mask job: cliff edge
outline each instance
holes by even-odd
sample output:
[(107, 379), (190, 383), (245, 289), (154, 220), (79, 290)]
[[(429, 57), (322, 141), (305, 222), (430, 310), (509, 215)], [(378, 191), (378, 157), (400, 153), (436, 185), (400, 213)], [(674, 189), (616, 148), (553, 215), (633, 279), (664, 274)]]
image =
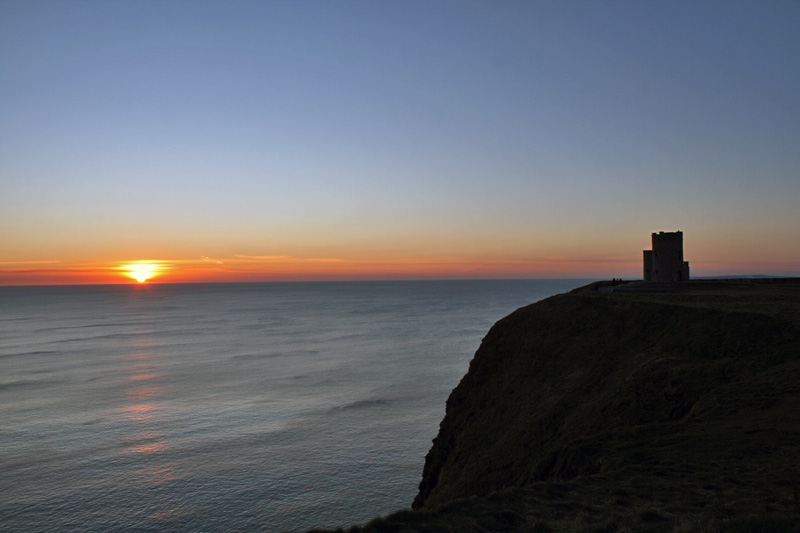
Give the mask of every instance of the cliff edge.
[(598, 283), (524, 307), (496, 323), (484, 338), (466, 374), (447, 400), (446, 414), (427, 457), (413, 511), (401, 511), (353, 531), (491, 530), (495, 531), (606, 530), (699, 531), (736, 530), (796, 530), (800, 524), (800, 284), (686, 283), (667, 294), (617, 293)]

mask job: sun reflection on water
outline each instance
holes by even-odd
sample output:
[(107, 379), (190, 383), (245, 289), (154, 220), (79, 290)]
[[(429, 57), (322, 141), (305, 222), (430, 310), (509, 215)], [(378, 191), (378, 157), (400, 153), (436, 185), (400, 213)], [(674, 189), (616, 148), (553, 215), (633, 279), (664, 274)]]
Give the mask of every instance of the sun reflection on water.
[[(133, 459), (134, 469), (131, 480), (136, 484), (151, 488), (179, 480), (175, 464), (166, 457), (165, 453), (171, 448), (165, 432), (166, 422), (164, 411), (164, 391), (159, 381), (164, 375), (161, 366), (161, 358), (152, 344), (143, 339), (137, 339), (130, 347), (130, 353), (124, 357), (120, 386), (122, 404), (118, 407), (117, 412), (127, 423), (130, 432), (121, 444), (124, 453)], [(157, 513), (152, 516), (170, 515), (175, 510), (171, 510), (164, 513)]]
[(120, 408), (120, 412), (126, 415), (129, 420), (139, 422), (147, 422), (156, 420), (157, 408), (156, 404), (136, 404), (134, 405), (130, 405)]

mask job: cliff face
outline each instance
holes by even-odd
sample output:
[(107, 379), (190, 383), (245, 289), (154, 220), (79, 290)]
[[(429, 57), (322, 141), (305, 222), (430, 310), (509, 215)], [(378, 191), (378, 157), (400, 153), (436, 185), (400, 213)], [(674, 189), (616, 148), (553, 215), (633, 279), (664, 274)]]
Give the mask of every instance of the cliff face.
[(653, 295), (607, 293), (590, 286), (522, 308), (497, 323), (485, 337), (466, 374), (447, 400), (446, 416), (428, 454), (414, 508), (433, 512), (452, 500), (523, 488), (583, 480), (601, 492), (628, 479), (648, 479), (651, 502), (670, 498), (675, 491), (697, 500), (725, 492), (728, 507), (766, 505), (762, 512), (792, 510), (800, 488), (800, 287), (743, 287), (721, 286), (682, 288), (677, 294)]

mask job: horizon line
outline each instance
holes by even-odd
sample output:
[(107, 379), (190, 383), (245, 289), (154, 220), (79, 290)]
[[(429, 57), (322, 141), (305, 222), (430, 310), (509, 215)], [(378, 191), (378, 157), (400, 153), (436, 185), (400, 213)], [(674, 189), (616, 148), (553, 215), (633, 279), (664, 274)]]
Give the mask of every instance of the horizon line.
[[(468, 282), (491, 281), (536, 281), (577, 280), (598, 281), (615, 279), (622, 282), (643, 281), (640, 277), (632, 278), (622, 277), (618, 278), (603, 276), (573, 276), (560, 277), (502, 277), (468, 278), (459, 277), (445, 278), (395, 278), (361, 279), (265, 280), (255, 281), (251, 280), (243, 281), (165, 281), (150, 281), (139, 283), (122, 282), (116, 283), (52, 283), (30, 284), (0, 284), (0, 288), (51, 287), (102, 287), (131, 286), (129, 287), (180, 285), (261, 284), (360, 283), (386, 283), (433, 282)], [(694, 276), (686, 281), (698, 281), (736, 279), (789, 279), (800, 278), (800, 273), (794, 274), (738, 274)]]

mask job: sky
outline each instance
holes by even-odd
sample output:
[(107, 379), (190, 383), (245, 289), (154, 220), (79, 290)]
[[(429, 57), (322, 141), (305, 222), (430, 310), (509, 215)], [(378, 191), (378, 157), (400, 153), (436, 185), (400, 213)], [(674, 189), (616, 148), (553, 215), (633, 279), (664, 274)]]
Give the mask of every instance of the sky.
[(152, 282), (374, 279), (642, 277), (642, 249), (649, 249), (651, 232), (682, 230), (693, 276), (748, 274), (800, 276), (800, 1), (484, 1), (460, 0), (78, 1), (0, 1), (0, 285), (132, 282), (130, 265), (149, 265)]

